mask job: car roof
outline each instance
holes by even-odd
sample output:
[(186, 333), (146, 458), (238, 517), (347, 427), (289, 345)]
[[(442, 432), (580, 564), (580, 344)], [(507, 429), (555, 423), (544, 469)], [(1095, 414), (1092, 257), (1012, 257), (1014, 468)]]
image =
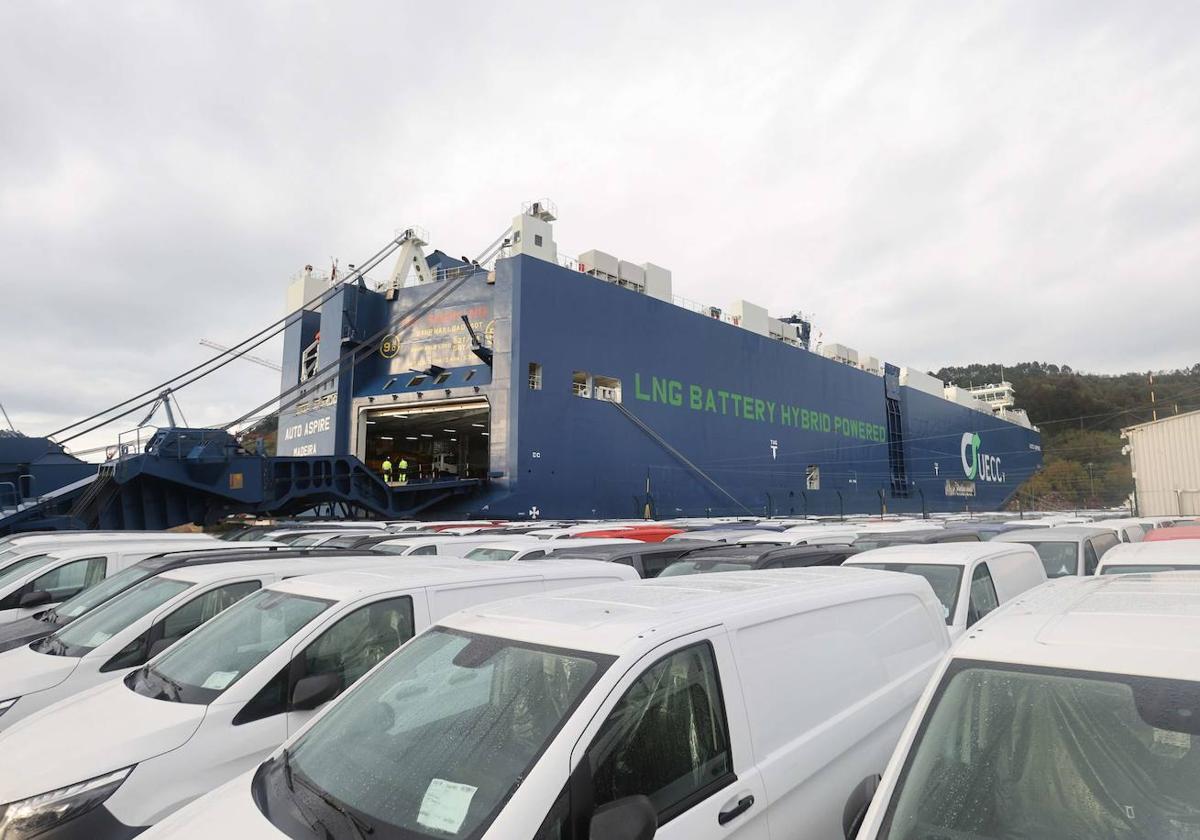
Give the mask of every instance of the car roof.
[[(854, 555), (845, 561), (846, 566), (872, 563), (914, 563), (944, 565), (962, 565), (1022, 551), (1021, 547), (1010, 544), (999, 544), (995, 540), (986, 542), (959, 542), (897, 545), (874, 549)], [(1026, 548), (1030, 556), (1036, 556), (1032, 548)]]
[(332, 573), (337, 569), (379, 566), (383, 570), (397, 565), (397, 557), (372, 553), (342, 552), (334, 557), (316, 558), (300, 556), (280, 557), (272, 554), (258, 559), (248, 558), (239, 561), (214, 564), (192, 565), (164, 570), (157, 576), (202, 583), (238, 576), (269, 572), (293, 576)]
[(1160, 541), (1129, 543), (1123, 543), (1110, 549), (1101, 559), (1101, 566), (1116, 565), (1159, 564), (1177, 562), (1191, 562), (1200, 565), (1200, 541), (1178, 540), (1176, 541)]
[(490, 563), (431, 555), (421, 558), (421, 563), (402, 563), (370, 570), (319, 572), (272, 583), (270, 589), (342, 601), (381, 592), (402, 589), (417, 589), (446, 583), (540, 579), (569, 579), (588, 575), (611, 576), (614, 570), (627, 568), (589, 560), (532, 560), (519, 563)]
[(1158, 573), (1058, 578), (1024, 593), (979, 622), (958, 644), (954, 657), (1069, 669), (1195, 680), (1200, 678), (1200, 577), (1193, 572), (1162, 572)]
[(1200, 539), (1200, 526), (1196, 525), (1177, 525), (1164, 529), (1158, 529), (1152, 534), (1147, 537), (1154, 541), (1183, 540)]
[(758, 616), (778, 617), (782, 605), (800, 612), (842, 602), (899, 593), (914, 593), (926, 601), (934, 598), (925, 580), (917, 576), (842, 567), (818, 567), (682, 576), (589, 586), (498, 601), (465, 609), (442, 620), (441, 624), (465, 631), (564, 648), (619, 655), (626, 652), (651, 647), (676, 636), (725, 623), (739, 625)]
[(554, 552), (554, 556), (561, 558), (575, 556), (586, 559), (603, 558), (607, 559), (626, 556), (647, 556), (659, 553), (670, 553), (677, 554), (695, 547), (708, 547), (713, 545), (711, 541), (693, 540), (679, 540), (665, 543), (651, 543), (636, 541), (628, 543), (613, 543), (573, 546), (565, 547)]
[(1022, 542), (1028, 540), (1035, 540), (1041, 542), (1051, 542), (1055, 541), (1068, 542), (1077, 542), (1089, 537), (1105, 534), (1112, 534), (1111, 529), (1081, 526), (1054, 526), (1049, 528), (1031, 529), (1025, 529), (1007, 532), (996, 536), (991, 542)]

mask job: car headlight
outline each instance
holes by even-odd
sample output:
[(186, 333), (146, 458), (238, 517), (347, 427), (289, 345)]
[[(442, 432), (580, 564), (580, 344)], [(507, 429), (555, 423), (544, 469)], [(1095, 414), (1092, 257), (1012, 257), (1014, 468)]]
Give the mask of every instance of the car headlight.
[(0, 717), (11, 708), (11, 707), (22, 698), (18, 697), (0, 701)]
[(133, 766), (51, 791), (0, 806), (0, 840), (19, 840), (37, 835), (83, 814), (99, 805), (113, 794), (133, 770)]

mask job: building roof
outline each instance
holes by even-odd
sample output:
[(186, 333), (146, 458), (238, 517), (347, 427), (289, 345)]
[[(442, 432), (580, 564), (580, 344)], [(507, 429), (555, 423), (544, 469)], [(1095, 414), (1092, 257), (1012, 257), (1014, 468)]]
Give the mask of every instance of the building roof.
[(1158, 426), (1182, 419), (1200, 415), (1200, 409), (1179, 414), (1175, 414), (1137, 424), (1122, 428), (1120, 433), (1124, 436), (1127, 432), (1141, 429), (1152, 426)]
[(1193, 572), (1166, 572), (1162, 573), (1060, 578), (1033, 589), (1011, 601), (974, 626), (958, 644), (954, 657), (1058, 668), (1196, 680), (1200, 677), (1200, 576)]

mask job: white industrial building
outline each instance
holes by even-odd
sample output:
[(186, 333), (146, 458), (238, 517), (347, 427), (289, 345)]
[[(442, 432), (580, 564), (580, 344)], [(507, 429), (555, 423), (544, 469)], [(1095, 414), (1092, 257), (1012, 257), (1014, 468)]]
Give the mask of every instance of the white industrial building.
[(1130, 457), (1139, 514), (1145, 516), (1200, 515), (1200, 411), (1193, 411), (1129, 427), (1122, 430), (1122, 437), (1128, 441), (1124, 451)]

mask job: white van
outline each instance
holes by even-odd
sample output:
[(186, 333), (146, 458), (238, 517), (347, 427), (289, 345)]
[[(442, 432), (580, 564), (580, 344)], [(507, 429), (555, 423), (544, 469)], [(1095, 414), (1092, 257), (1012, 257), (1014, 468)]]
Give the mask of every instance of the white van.
[(42, 532), (11, 535), (0, 540), (0, 571), (15, 561), (32, 554), (49, 553), (58, 550), (67, 550), (104, 543), (134, 543), (142, 541), (152, 541), (158, 543), (173, 541), (189, 546), (205, 542), (216, 542), (214, 537), (204, 534), (153, 532), (82, 531)]
[[(0, 823), (19, 837), (46, 831), (57, 840), (124, 840), (258, 763), (309, 720), (316, 711), (432, 621), (458, 609), (494, 599), (590, 583), (637, 579), (633, 569), (616, 564), (582, 560), (516, 564), (483, 564), (457, 560), (432, 560), (367, 571), (342, 571), (282, 580), (246, 597), (125, 678), (66, 699), (0, 733), (0, 803), (7, 803), (9, 823)], [(203, 836), (217, 836), (213, 826), (205, 826)]]
[(275, 838), (312, 836), (302, 820), (334, 826), (338, 836), (543, 840), (589, 836), (597, 840), (822, 839), (841, 836), (845, 811), (857, 818), (868, 800), (861, 783), (882, 771), (914, 704), (949, 644), (939, 605), (923, 579), (841, 567), (763, 571), (650, 580), (527, 597), (460, 611), (414, 639), (257, 770), (181, 812), (147, 838)]
[(926, 578), (941, 603), (951, 641), (957, 640), (969, 627), (999, 606), (1047, 580), (1045, 570), (1039, 555), (1031, 546), (1019, 544), (975, 543), (903, 544), (902, 545), (871, 550), (847, 558), (843, 565), (914, 574)]
[(113, 574), (148, 557), (179, 550), (217, 550), (228, 546), (222, 542), (209, 539), (196, 541), (170, 540), (140, 540), (133, 542), (108, 541), (69, 548), (57, 548), (50, 552), (27, 555), (0, 570), (0, 624), (15, 621), (71, 598)]
[(0, 653), (0, 732), (41, 709), (94, 686), (120, 678), (140, 666), (243, 597), (282, 578), (326, 570), (380, 567), (397, 561), (368, 556), (315, 560), (303, 558), (253, 560), (178, 568), (148, 577), (60, 630), (33, 643)]
[(1200, 540), (1168, 540), (1122, 544), (1112, 549), (1104, 555), (1097, 570), (1097, 575), (1105, 575), (1185, 570), (1200, 571)]
[(1200, 577), (1187, 573), (1071, 578), (1054, 581), (993, 614), (959, 643), (928, 688), (885, 773), (858, 839), (903, 840), (922, 838), (1108, 838), (1182, 840), (1195, 836), (1200, 810)]

